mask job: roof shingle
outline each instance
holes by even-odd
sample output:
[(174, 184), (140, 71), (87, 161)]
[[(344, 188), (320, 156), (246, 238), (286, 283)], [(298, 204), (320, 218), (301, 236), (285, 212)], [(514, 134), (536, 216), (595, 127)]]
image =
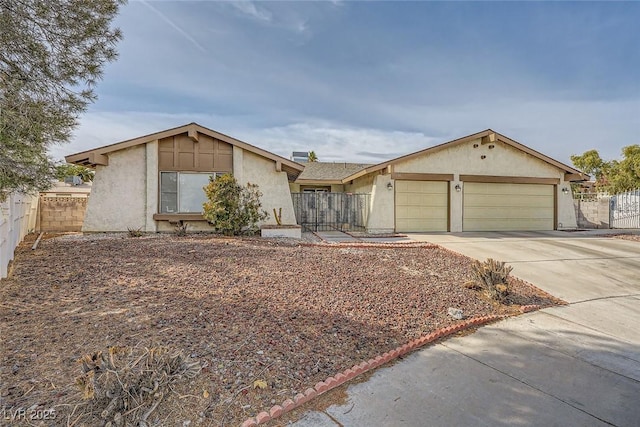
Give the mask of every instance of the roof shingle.
[(305, 168), (298, 177), (297, 180), (315, 180), (322, 181), (331, 180), (333, 181), (340, 180), (357, 172), (371, 165), (370, 164), (354, 163), (350, 163), (312, 162), (304, 163)]

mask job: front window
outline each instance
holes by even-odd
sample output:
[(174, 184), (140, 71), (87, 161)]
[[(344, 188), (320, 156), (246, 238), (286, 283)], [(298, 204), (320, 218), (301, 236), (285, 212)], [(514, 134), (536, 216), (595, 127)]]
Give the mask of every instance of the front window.
[(165, 172), (160, 172), (160, 213), (201, 213), (203, 204), (206, 200), (206, 196), (203, 189), (209, 182), (210, 177), (216, 177), (216, 173)]

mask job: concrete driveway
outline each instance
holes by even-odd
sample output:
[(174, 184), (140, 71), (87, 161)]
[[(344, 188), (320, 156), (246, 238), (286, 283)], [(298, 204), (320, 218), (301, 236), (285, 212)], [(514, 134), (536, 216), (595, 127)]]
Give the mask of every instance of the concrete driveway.
[(640, 426), (640, 242), (619, 240), (593, 233), (542, 232), (538, 233), (475, 233), (410, 235), (413, 240), (434, 242), (455, 251), (481, 260), (489, 257), (509, 262), (514, 268), (514, 274), (571, 303), (567, 306), (552, 308), (512, 318), (481, 328), (475, 334), (454, 338), (416, 352), (391, 367), (380, 369), (366, 382), (349, 386), (347, 403), (320, 411), (308, 412), (294, 425), (311, 427), (360, 426), (493, 426), (497, 425), (548, 426)]

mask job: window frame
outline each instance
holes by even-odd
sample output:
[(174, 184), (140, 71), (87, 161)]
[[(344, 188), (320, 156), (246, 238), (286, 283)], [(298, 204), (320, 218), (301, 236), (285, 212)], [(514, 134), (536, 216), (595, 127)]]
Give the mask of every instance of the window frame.
[[(180, 175), (207, 175), (215, 178), (228, 172), (209, 172), (187, 171), (176, 171), (166, 170), (164, 171), (159, 171), (158, 188), (158, 198), (157, 213), (163, 215), (185, 215), (202, 214), (202, 208), (199, 212), (183, 211), (181, 210), (180, 193)], [(162, 211), (162, 174), (176, 174), (176, 212), (168, 212)]]

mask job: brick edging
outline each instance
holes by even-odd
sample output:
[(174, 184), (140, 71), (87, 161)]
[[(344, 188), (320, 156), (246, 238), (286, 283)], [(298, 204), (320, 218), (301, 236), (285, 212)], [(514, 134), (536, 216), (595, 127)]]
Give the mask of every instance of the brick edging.
[[(243, 422), (241, 427), (251, 427), (264, 424), (278, 417), (299, 407), (318, 396), (343, 384), (361, 375), (425, 345), (468, 328), (481, 325), (508, 317), (504, 315), (490, 315), (469, 319), (456, 325), (440, 329), (422, 337), (415, 339), (404, 345), (364, 362), (319, 382), (312, 388), (307, 388), (303, 393), (299, 393), (292, 399), (287, 399), (280, 405), (275, 405), (268, 411), (263, 411)], [(520, 306), (520, 312), (525, 313), (542, 308), (536, 305)]]

